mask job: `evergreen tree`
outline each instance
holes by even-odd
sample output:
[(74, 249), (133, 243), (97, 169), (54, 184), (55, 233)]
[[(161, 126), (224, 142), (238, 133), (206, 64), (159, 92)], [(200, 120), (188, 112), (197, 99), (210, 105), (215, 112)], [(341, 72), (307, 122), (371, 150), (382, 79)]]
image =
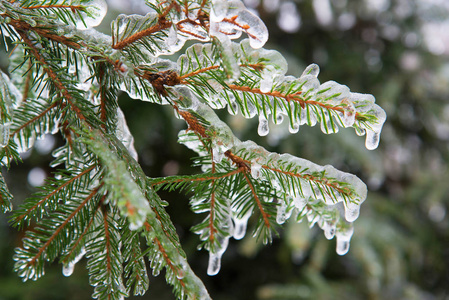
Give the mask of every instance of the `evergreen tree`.
[[(53, 176), (30, 198), (13, 210), (13, 201), (2, 176), (0, 182), (2, 211), (13, 211), (10, 223), (20, 229), (29, 228), (14, 256), (16, 272), (25, 280), (40, 278), (44, 273), (44, 264), (60, 259), (64, 275), (70, 275), (75, 265), (83, 256), (87, 257), (90, 282), (95, 288), (93, 298), (120, 299), (132, 295), (144, 295), (149, 285), (146, 264), (148, 260), (154, 275), (164, 269), (167, 282), (173, 286), (175, 295), (181, 299), (210, 299), (203, 284), (190, 268), (173, 224), (164, 207), (168, 204), (156, 194), (160, 189), (181, 191), (189, 195), (193, 213), (204, 214), (204, 219), (191, 229), (200, 236), (200, 246), (209, 252), (208, 275), (219, 273), (221, 259), (230, 238), (240, 239), (245, 235), (248, 219), (252, 216), (257, 219), (253, 234), (266, 243), (270, 242), (278, 227), (291, 217), (299, 222), (306, 218), (310, 225), (318, 224), (328, 239), (337, 238), (337, 254), (347, 254), (355, 220), (367, 193), (365, 184), (355, 176), (338, 170), (331, 166), (320, 166), (302, 158), (270, 152), (251, 141), (240, 141), (226, 124), (219, 119), (215, 110), (227, 107), (228, 113), (259, 118), (258, 134), (262, 136), (269, 134), (269, 121), (278, 124), (288, 121), (290, 133), (296, 133), (301, 125), (319, 125), (325, 134), (337, 133), (340, 128), (353, 127), (358, 135), (366, 135), (366, 148), (377, 148), (386, 113), (375, 103), (373, 95), (353, 93), (345, 86), (332, 81), (320, 83), (317, 78), (320, 69), (313, 63), (298, 78), (286, 75), (287, 63), (280, 53), (262, 48), (269, 37), (265, 24), (239, 1), (201, 0), (146, 1), (154, 11), (143, 16), (121, 15), (111, 23), (111, 37), (91, 29), (100, 23), (106, 12), (106, 5), (102, 0), (54, 1), (1, 1), (0, 5), (1, 19), (0, 27), (5, 46), (11, 46), (10, 77), (2, 73), (0, 138), (2, 165), (8, 169), (12, 162), (20, 162), (20, 153), (33, 147), (35, 140), (49, 133), (60, 133), (66, 144), (53, 152)], [(175, 117), (185, 120), (188, 129), (179, 132), (179, 142), (199, 154), (193, 163), (201, 169), (201, 174), (158, 178), (147, 178), (138, 163), (132, 136), (117, 102), (119, 90), (135, 99), (172, 107)], [(182, 54), (175, 62), (165, 57), (182, 50)], [(187, 40), (198, 41), (187, 49), (182, 48)], [(233, 43), (242, 33), (249, 38)]]

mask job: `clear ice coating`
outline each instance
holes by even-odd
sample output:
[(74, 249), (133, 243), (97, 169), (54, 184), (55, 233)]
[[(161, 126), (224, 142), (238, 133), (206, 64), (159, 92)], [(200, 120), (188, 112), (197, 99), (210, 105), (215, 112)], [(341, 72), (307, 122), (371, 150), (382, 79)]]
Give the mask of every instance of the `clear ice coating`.
[(132, 157), (137, 161), (138, 159), (138, 155), (136, 150), (134, 146), (134, 138), (131, 133), (127, 125), (125, 117), (123, 112), (118, 106), (117, 111), (117, 123), (116, 132), (118, 139), (122, 142), (129, 152)]
[(72, 261), (67, 263), (63, 265), (63, 269), (62, 270), (63, 275), (67, 277), (72, 275), (75, 267), (76, 263), (80, 261), (82, 257), (86, 254), (86, 251), (84, 247), (83, 247), (80, 252)]
[(245, 235), (246, 233), (248, 220), (252, 214), (252, 210), (250, 209), (242, 216), (238, 216), (235, 212), (233, 217), (234, 227), (233, 235), (234, 239), (238, 240), (242, 239)]
[(86, 8), (85, 10), (79, 11), (75, 15), (76, 17), (78, 13), (80, 17), (76, 18), (75, 26), (79, 29), (87, 29), (98, 26), (101, 23), (107, 12), (107, 5), (105, 0), (91, 0), (89, 1), (71, 1), (71, 5), (80, 5)]
[(268, 31), (266, 26), (260, 18), (248, 10), (240, 0), (231, 0), (227, 1), (212, 1), (212, 9), (210, 15), (210, 27), (215, 29), (210, 30), (210, 35), (215, 37), (217, 32), (222, 33), (232, 38), (238, 38), (241, 32), (246, 32), (249, 38), (251, 46), (255, 49), (262, 48), (268, 39)]
[(4, 124), (0, 124), (0, 148), (2, 148), (6, 146), (8, 144), (10, 132), (10, 123), (6, 123)]

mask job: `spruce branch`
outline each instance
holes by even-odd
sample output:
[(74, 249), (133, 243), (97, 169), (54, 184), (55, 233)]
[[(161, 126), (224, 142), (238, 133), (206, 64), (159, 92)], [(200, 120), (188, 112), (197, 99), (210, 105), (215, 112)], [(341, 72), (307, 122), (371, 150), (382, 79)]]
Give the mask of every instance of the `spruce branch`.
[[(77, 261), (86, 255), (91, 284), (95, 286), (93, 297), (101, 299), (121, 299), (130, 295), (143, 295), (150, 286), (145, 261), (149, 260), (154, 276), (165, 268), (165, 277), (179, 299), (210, 299), (207, 290), (188, 264), (174, 225), (165, 209), (166, 203), (156, 193), (162, 189), (182, 191), (189, 195), (192, 212), (206, 215), (191, 230), (199, 235), (201, 247), (209, 251), (208, 275), (216, 275), (230, 238), (241, 239), (245, 234), (249, 218), (255, 214), (254, 235), (269, 243), (280, 224), (291, 218), (299, 222), (306, 218), (310, 225), (318, 224), (328, 238), (337, 237), (337, 253), (346, 254), (360, 206), (366, 197), (366, 186), (356, 176), (290, 155), (271, 152), (250, 141), (240, 141), (226, 124), (220, 120), (214, 110), (226, 107), (231, 114), (241, 113), (245, 117), (259, 116), (259, 135), (268, 135), (270, 118), (277, 125), (287, 116), (291, 133), (304, 124), (311, 126), (319, 123), (324, 133), (336, 133), (339, 127), (353, 127), (359, 135), (366, 134), (367, 149), (376, 148), (385, 115), (372, 96), (353, 93), (345, 86), (332, 81), (321, 83), (317, 79), (319, 68), (312, 64), (298, 77), (286, 76), (287, 62), (279, 52), (261, 48), (269, 36), (265, 24), (239, 1), (197, 0), (147, 1), (153, 11), (144, 16), (118, 16), (111, 24), (111, 37), (93, 30), (82, 30), (100, 22), (105, 12), (100, 1), (20, 1), (15, 4), (1, 0), (0, 28), (18, 46), (12, 51), (11, 80), (1, 72), (0, 85), (0, 152), (2, 164), (8, 167), (12, 160), (20, 161), (19, 153), (32, 147), (36, 138), (59, 131), (66, 144), (53, 152), (55, 158), (51, 165), (59, 167), (39, 190), (14, 212), (10, 222), (17, 227), (35, 226), (26, 232), (22, 247), (16, 249), (15, 269), (24, 280), (37, 278), (44, 274), (44, 262), (60, 258), (64, 275), (70, 275)], [(133, 98), (173, 107), (176, 116), (185, 120), (188, 129), (179, 132), (179, 142), (198, 153), (194, 163), (202, 169), (199, 174), (148, 178), (137, 161), (132, 136), (116, 100), (121, 89)], [(2, 211), (11, 211), (13, 202), (4, 180), (0, 175), (0, 207)], [(175, 62), (160, 56), (178, 52), (187, 40), (201, 41), (188, 48)], [(231, 42), (244, 32), (249, 38), (237, 43)], [(140, 236), (145, 239), (147, 245), (141, 245)]]
[[(52, 187), (48, 190), (52, 191), (44, 196), (46, 190), (43, 190), (44, 193), (38, 193), (34, 199), (36, 200), (31, 202), (31, 199), (24, 204), (21, 209), (16, 211), (12, 219), (15, 226), (24, 227), (25, 225), (29, 225), (34, 216), (38, 220), (42, 218), (39, 212), (45, 207), (56, 207), (59, 200), (66, 198), (71, 199), (70, 195), (75, 191), (84, 189), (85, 180), (83, 180), (83, 176), (90, 176), (90, 174), (97, 166), (93, 165), (77, 174), (73, 174), (73, 169), (69, 176), (74, 176), (67, 178), (67, 181), (58, 180), (59, 185), (62, 181), (63, 183), (56, 187)], [(61, 177), (64, 173), (60, 173)]]

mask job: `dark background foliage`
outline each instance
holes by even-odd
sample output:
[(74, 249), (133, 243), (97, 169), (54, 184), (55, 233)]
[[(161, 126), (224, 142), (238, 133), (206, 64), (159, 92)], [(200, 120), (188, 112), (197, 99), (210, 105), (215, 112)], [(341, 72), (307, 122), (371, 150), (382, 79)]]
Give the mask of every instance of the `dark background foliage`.
[[(335, 253), (335, 240), (327, 241), (319, 228), (308, 229), (307, 224), (288, 223), (272, 245), (263, 247), (248, 235), (243, 241), (232, 241), (223, 257), (221, 272), (213, 277), (206, 276), (207, 252), (195, 250), (199, 239), (188, 229), (202, 218), (190, 212), (186, 196), (174, 193), (162, 193), (161, 197), (170, 203), (168, 210), (177, 229), (193, 269), (204, 281), (213, 299), (442, 299), (449, 296), (449, 220), (447, 213), (449, 202), (448, 146), (449, 134), (449, 38), (443, 34), (449, 31), (449, 5), (441, 1), (413, 0), (375, 0), (353, 1), (337, 0), (293, 1), (254, 0), (245, 2), (258, 12), (269, 28), (270, 38), (265, 48), (279, 50), (289, 60), (289, 73), (298, 76), (308, 64), (315, 62), (321, 66), (320, 81), (334, 80), (350, 87), (351, 91), (374, 94), (378, 104), (386, 110), (388, 118), (382, 133), (380, 147), (371, 152), (364, 148), (364, 138), (358, 137), (350, 130), (342, 130), (337, 134), (326, 136), (317, 128), (301, 127), (299, 133), (291, 136), (286, 129), (272, 126), (268, 137), (257, 136), (257, 120), (247, 120), (220, 112), (241, 139), (252, 139), (272, 151), (288, 152), (320, 164), (330, 164), (341, 170), (356, 174), (367, 183), (370, 192), (357, 221), (349, 253), (341, 257)], [(178, 131), (186, 125), (175, 118), (169, 108), (129, 99), (124, 93), (119, 101), (135, 139), (140, 162), (148, 176), (195, 173), (189, 162), (194, 153), (176, 143)], [(48, 267), (46, 276), (36, 282), (22, 283), (13, 271), (12, 249), (20, 244), (21, 233), (7, 227), (7, 216), (0, 215), (0, 299), (89, 299), (92, 291), (83, 262), (78, 263), (74, 274), (68, 278), (62, 276), (60, 264)], [(49, 174), (48, 163), (52, 157), (44, 145), (59, 143), (58, 136), (44, 140), (43, 146), (28, 153), (23, 164), (12, 167), (5, 177), (15, 198), (16, 205), (33, 192), (32, 177), (39, 182), (40, 174)], [(169, 287), (160, 276), (150, 279), (150, 289), (142, 299), (174, 299)], [(126, 7), (115, 1), (111, 5), (111, 20), (117, 11), (128, 13), (144, 13), (137, 0)], [(5, 52), (0, 55), (3, 70), (8, 65)], [(108, 32), (108, 20), (103, 20), (101, 31)]]

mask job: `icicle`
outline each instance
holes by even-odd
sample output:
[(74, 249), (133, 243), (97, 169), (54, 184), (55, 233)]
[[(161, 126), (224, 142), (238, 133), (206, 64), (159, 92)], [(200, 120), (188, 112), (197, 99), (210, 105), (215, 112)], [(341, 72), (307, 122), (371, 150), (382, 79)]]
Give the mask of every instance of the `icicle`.
[(332, 222), (328, 220), (324, 220), (320, 226), (321, 228), (324, 232), (325, 237), (329, 240), (333, 238), (335, 236), (336, 232), (336, 222)]
[(314, 214), (312, 210), (309, 210), (307, 213), (307, 217), (309, 225), (309, 228), (312, 228), (315, 224), (316, 223), (320, 220), (320, 216), (316, 214)]
[(62, 271), (63, 275), (67, 277), (72, 275), (75, 267), (76, 263), (80, 261), (82, 257), (86, 254), (86, 251), (84, 247), (82, 247), (80, 252), (72, 261), (68, 263), (63, 265), (63, 267)]
[(336, 247), (336, 251), (338, 255), (344, 255), (349, 251), (350, 241), (352, 236), (354, 232), (354, 229), (351, 224), (350, 227), (336, 232), (336, 238), (337, 242)]
[(223, 151), (222, 147), (215, 147), (212, 149), (213, 153), (213, 161), (216, 163), (220, 163), (224, 156), (225, 151)]
[[(243, 116), (247, 118), (253, 118), (257, 113), (257, 109), (253, 102), (248, 99), (246, 107), (245, 108), (247, 109), (243, 109), (242, 112)], [(239, 98), (244, 99), (244, 97), (242, 97), (242, 93), (241, 92), (237, 92), (239, 93)]]
[(209, 254), (209, 259), (207, 273), (210, 276), (217, 275), (221, 267), (221, 256), (223, 255), (212, 253)]
[(223, 254), (227, 248), (229, 240), (229, 237), (225, 237), (221, 242), (220, 240), (220, 245), (219, 249), (216, 249), (216, 251), (210, 251), (209, 254), (209, 259), (207, 273), (210, 276), (217, 275), (221, 267), (221, 258)]
[(235, 99), (235, 96), (231, 93), (227, 93), (228, 98), (229, 96), (227, 107), (228, 113), (232, 115), (236, 115), (238, 112), (238, 105)]
[(264, 114), (260, 114), (259, 116), (259, 120), (258, 133), (260, 136), (264, 136), (268, 135), (269, 131), (269, 127), (268, 120), (262, 115)]
[(282, 199), (281, 198), (279, 205), (277, 205), (276, 223), (281, 224), (285, 223), (287, 216), (286, 209), (287, 211), (287, 206), (286, 202)]
[(346, 202), (344, 206), (345, 208), (345, 217), (346, 221), (350, 222), (354, 222), (358, 217), (360, 213), (360, 204), (352, 203), (353, 202), (346, 204)]

